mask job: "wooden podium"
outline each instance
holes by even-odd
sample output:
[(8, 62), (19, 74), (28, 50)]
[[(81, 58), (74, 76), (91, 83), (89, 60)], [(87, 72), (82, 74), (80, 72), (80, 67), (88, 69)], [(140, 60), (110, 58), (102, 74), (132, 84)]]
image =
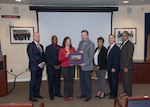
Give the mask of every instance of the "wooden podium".
[(0, 58), (0, 96), (3, 96), (8, 94), (8, 87), (7, 78), (7, 74), (6, 61), (6, 55), (1, 55)]

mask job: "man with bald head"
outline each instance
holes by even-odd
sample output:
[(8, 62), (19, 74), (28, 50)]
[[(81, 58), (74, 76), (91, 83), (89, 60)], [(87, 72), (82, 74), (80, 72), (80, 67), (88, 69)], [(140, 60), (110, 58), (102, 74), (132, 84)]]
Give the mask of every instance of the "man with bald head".
[(40, 36), (38, 32), (34, 32), (33, 38), (33, 42), (29, 43), (27, 47), (27, 52), (29, 60), (29, 69), (31, 73), (31, 77), (29, 89), (29, 100), (33, 102), (37, 102), (38, 100), (36, 98), (42, 99), (45, 98), (40, 95), (40, 90), (42, 75), (42, 71), (45, 65), (44, 54), (43, 46), (39, 43), (40, 39)]
[(58, 43), (58, 40), (56, 35), (53, 35), (51, 38), (51, 43), (48, 47), (47, 45), (45, 54), (46, 58), (46, 67), (48, 76), (48, 80), (49, 92), (50, 100), (54, 100), (54, 96), (61, 97), (62, 97), (62, 96), (60, 92), (60, 80), (61, 76), (60, 63), (58, 60), (58, 55), (60, 47), (57, 43)]

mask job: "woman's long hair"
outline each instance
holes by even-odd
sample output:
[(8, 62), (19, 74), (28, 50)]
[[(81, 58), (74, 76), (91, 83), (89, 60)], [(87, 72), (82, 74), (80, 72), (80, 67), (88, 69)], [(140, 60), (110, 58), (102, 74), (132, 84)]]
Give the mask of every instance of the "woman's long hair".
[(70, 40), (70, 48), (72, 48), (71, 38), (67, 36), (68, 37), (65, 37), (62, 44), (62, 48), (65, 48), (66, 42), (69, 38)]

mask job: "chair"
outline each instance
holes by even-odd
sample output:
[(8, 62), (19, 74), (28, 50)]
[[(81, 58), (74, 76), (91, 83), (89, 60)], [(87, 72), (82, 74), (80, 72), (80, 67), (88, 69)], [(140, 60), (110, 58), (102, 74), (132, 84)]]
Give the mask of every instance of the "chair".
[(0, 104), (0, 107), (34, 107), (32, 103), (3, 103), (5, 104)]
[(130, 97), (126, 99), (125, 107), (150, 107), (150, 97), (146, 96), (140, 96), (142, 97), (138, 96), (140, 97)]
[(114, 107), (123, 107), (123, 106), (118, 98), (117, 97), (114, 101)]
[(44, 107), (44, 103), (42, 101), (39, 106), (40, 107)]

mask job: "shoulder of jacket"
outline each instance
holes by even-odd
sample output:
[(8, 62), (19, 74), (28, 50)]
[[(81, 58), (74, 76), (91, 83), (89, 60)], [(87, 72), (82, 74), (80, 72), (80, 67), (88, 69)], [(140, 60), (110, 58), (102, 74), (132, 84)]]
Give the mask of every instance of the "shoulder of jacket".
[(103, 45), (102, 49), (106, 50), (108, 49), (104, 46)]
[(27, 44), (29, 45), (27, 46), (34, 45), (34, 42), (32, 42)]

